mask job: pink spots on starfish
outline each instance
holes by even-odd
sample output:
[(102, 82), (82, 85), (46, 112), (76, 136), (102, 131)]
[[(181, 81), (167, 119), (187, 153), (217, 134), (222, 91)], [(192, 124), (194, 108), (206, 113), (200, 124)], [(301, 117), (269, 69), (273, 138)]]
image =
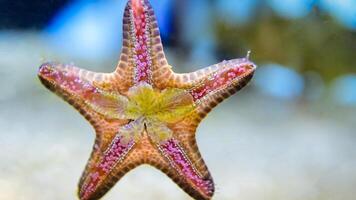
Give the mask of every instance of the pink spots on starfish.
[(135, 142), (131, 139), (128, 143), (123, 142), (123, 136), (117, 135), (111, 144), (105, 152), (99, 163), (96, 163), (91, 171), (92, 171), (88, 176), (80, 191), (80, 195), (82, 200), (89, 199), (94, 192), (95, 192), (97, 188), (100, 184), (102, 180), (104, 180), (107, 175), (113, 170), (117, 163), (119, 163), (133, 146)]
[(133, 146), (134, 142), (132, 139), (127, 142), (129, 143), (124, 142), (123, 140), (123, 136), (117, 136), (114, 140), (111, 145), (107, 150), (103, 158), (98, 167), (100, 170), (106, 173), (109, 173), (117, 162), (121, 160), (125, 153)]
[(92, 84), (87, 81), (83, 79), (78, 75), (79, 69), (64, 65), (65, 66), (48, 63), (42, 65), (39, 70), (39, 76), (50, 84), (55, 85), (60, 87), (64, 90), (71, 93), (82, 96), (83, 98), (87, 98), (98, 92), (96, 88)]
[(160, 146), (164, 153), (168, 158), (172, 165), (186, 180), (190, 182), (197, 188), (205, 194), (205, 195), (210, 196), (212, 195), (214, 190), (212, 181), (203, 179), (202, 177), (193, 165), (183, 150), (180, 146), (177, 140), (173, 139), (169, 139)]
[[(244, 63), (242, 62), (244, 61), (238, 61), (238, 63), (231, 65), (233, 66), (224, 67), (207, 77), (207, 79), (203, 80), (201, 84), (191, 90), (190, 93), (193, 97), (195, 101), (200, 99), (212, 92), (217, 91), (228, 86), (232, 84), (237, 80), (242, 77), (251, 69), (251, 64), (250, 66), (249, 61), (245, 60), (248, 62)], [(225, 65), (229, 65), (232, 63), (229, 63), (225, 61), (221, 64)]]
[(134, 41), (134, 59), (136, 67), (135, 76), (135, 82), (137, 83), (143, 81), (150, 83), (151, 79), (151, 68), (152, 64), (150, 48), (150, 44), (149, 23), (150, 23), (149, 18), (146, 12), (147, 8), (146, 4), (141, 0), (132, 0), (132, 6), (133, 12), (132, 16), (133, 20), (133, 32), (132, 30)]
[(89, 106), (92, 110), (106, 117), (115, 119), (117, 118), (124, 119), (124, 110), (127, 100), (125, 97), (118, 94), (105, 91), (102, 89), (95, 86), (96, 82), (87, 80), (85, 77), (81, 76), (83, 72), (79, 69), (69, 65), (59, 65), (47, 63), (41, 66), (39, 71), (39, 75), (43, 83), (48, 87), (60, 91), (68, 96), (73, 96), (82, 100), (84, 104)]

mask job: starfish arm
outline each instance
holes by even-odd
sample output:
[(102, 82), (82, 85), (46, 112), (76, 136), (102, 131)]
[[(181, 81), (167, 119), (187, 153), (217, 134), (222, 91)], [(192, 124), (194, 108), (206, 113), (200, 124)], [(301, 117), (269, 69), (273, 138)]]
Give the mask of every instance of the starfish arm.
[[(158, 149), (156, 144), (153, 143), (146, 131), (144, 131), (140, 140), (133, 140), (133, 144), (130, 149), (126, 148), (126, 154), (122, 154), (123, 151), (118, 151), (112, 147), (120, 147), (131, 143), (124, 142), (123, 145), (121, 141), (117, 140), (122, 134), (118, 133), (115, 137), (114, 142), (106, 146), (100, 148), (96, 148), (97, 153), (93, 152), (86, 169), (82, 176), (79, 186), (79, 198), (82, 200), (94, 200), (99, 199), (107, 193), (115, 184), (118, 181), (126, 174), (133, 169), (142, 164), (149, 164), (164, 172), (170, 177), (175, 180), (178, 180), (180, 175), (172, 168), (167, 160)], [(109, 152), (112, 154), (111, 159), (114, 163), (104, 165), (110, 167), (108, 172), (103, 172), (96, 166), (102, 166), (107, 159), (105, 158)], [(184, 182), (181, 182), (181, 187), (185, 187)], [(104, 175), (98, 177), (98, 173)], [(111, 152), (120, 152), (115, 154)], [(92, 156), (97, 154), (97, 156)]]
[[(183, 82), (177, 85), (177, 87), (187, 88), (187, 89), (192, 96), (196, 107), (196, 111), (198, 114), (200, 120), (204, 118), (210, 111), (213, 108), (225, 99), (232, 95), (244, 87), (251, 79), (254, 73), (256, 66), (246, 58), (241, 59), (237, 59), (223, 62), (215, 65), (215, 67), (210, 67), (204, 71), (193, 72), (193, 74), (189, 75), (191, 81)], [(188, 75), (182, 75), (183, 77)]]
[(114, 135), (114, 137), (104, 141), (112, 141), (109, 143), (101, 142), (94, 144), (94, 149), (79, 183), (79, 196), (81, 200), (97, 199), (104, 195), (117, 181), (120, 178), (117, 175), (130, 168), (131, 164), (127, 163), (138, 162), (134, 159), (138, 157), (131, 153), (136, 148), (138, 140), (134, 136), (142, 133), (144, 129), (144, 126), (141, 120), (135, 120), (121, 127), (114, 132), (109, 133), (110, 135)]
[(235, 59), (221, 62), (198, 70), (193, 72), (187, 73), (174, 73), (170, 68), (165, 70), (167, 71), (159, 78), (166, 80), (163, 87), (167, 88), (172, 87), (187, 89), (194, 87), (199, 84), (201, 84), (209, 78), (214, 74), (221, 72), (228, 68), (233, 68), (238, 69), (236, 68), (245, 69), (249, 73), (253, 73), (256, 67), (255, 64), (250, 61), (246, 58), (241, 58), (239, 59)]
[(172, 67), (167, 67), (162, 69), (162, 74), (161, 72), (160, 77), (157, 77), (157, 79), (163, 80), (166, 82), (161, 83), (162, 87), (165, 88), (169, 87), (176, 88), (190, 88), (194, 86), (196, 84), (202, 81), (207, 75), (212, 73), (218, 70), (218, 64), (216, 64), (211, 66), (200, 69), (196, 71), (188, 73), (174, 73), (172, 69)]
[(161, 159), (155, 159), (151, 164), (162, 171), (193, 198), (202, 200), (211, 199), (214, 193), (214, 184), (211, 176), (200, 154), (193, 134), (187, 129), (180, 130), (175, 123), (176, 129), (171, 129), (163, 124), (151, 123), (147, 123), (147, 131), (154, 144), (156, 144)]
[(38, 75), (42, 83), (49, 89), (54, 92), (76, 108), (92, 125), (95, 129), (97, 134), (100, 134), (105, 131), (105, 127), (118, 124), (122, 124), (128, 122), (124, 117), (123, 110), (126, 103), (126, 99), (117, 93), (105, 92), (106, 90), (114, 90), (108, 86), (112, 79), (112, 74), (96, 73), (88, 71), (69, 65), (54, 63), (45, 63), (40, 67)]
[[(163, 66), (167, 66), (167, 62), (164, 53), (157, 21), (153, 9), (148, 0), (129, 0), (125, 9), (123, 21), (123, 45), (119, 63), (116, 72), (121, 75), (125, 75), (127, 84), (131, 86), (142, 81), (152, 84), (153, 74)], [(131, 77), (128, 80), (127, 77)]]

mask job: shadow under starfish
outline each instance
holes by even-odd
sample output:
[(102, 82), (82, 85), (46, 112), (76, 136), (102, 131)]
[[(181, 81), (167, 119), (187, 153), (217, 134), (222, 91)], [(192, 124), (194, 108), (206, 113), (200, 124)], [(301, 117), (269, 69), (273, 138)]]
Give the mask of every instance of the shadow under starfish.
[(163, 172), (168, 176), (193, 198), (202, 200), (211, 199), (214, 193), (214, 185), (213, 180), (200, 154), (196, 143), (195, 134), (199, 123), (210, 111), (215, 106), (245, 86), (253, 76), (256, 66), (246, 58), (225, 61), (195, 72), (183, 74), (174, 73), (167, 61), (164, 54), (157, 22), (152, 8), (147, 0), (129, 0), (125, 9), (123, 23), (123, 44), (121, 56), (116, 70), (112, 73), (95, 73), (69, 65), (57, 63), (44, 63), (39, 70), (39, 78), (44, 85), (76, 108), (92, 125), (96, 132), (96, 138), (92, 153), (80, 180), (78, 195), (81, 200), (90, 200), (99, 199), (111, 189), (115, 183), (129, 171), (142, 164), (150, 164)]

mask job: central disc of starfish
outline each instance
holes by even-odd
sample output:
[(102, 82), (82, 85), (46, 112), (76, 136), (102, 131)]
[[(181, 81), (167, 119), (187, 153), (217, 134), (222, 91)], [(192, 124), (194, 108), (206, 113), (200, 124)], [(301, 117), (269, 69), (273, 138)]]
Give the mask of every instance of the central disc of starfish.
[(115, 183), (129, 171), (142, 164), (149, 164), (162, 171), (168, 176), (193, 198), (201, 200), (211, 199), (215, 191), (213, 180), (201, 156), (196, 143), (195, 135), (197, 127), (203, 118), (218, 104), (245, 86), (251, 79), (256, 67), (248, 58), (244, 58), (225, 61), (191, 73), (178, 74), (173, 72), (164, 55), (157, 22), (152, 7), (147, 0), (129, 0), (125, 9), (123, 24), (123, 44), (121, 56), (116, 70), (112, 73), (98, 73), (89, 71), (70, 65), (55, 63), (46, 63), (41, 66), (38, 75), (43, 84), (76, 108), (91, 124), (95, 128), (96, 138), (91, 156), (79, 182), (79, 190), (78, 195), (81, 200), (93, 200), (101, 198)]
[(194, 102), (192, 96), (187, 92), (183, 90), (179, 89), (173, 89), (171, 88), (163, 90), (164, 91), (155, 90), (148, 84), (143, 83), (129, 89), (128, 95), (129, 101), (125, 112), (129, 119), (137, 119), (143, 117), (147, 121), (153, 122), (156, 121), (160, 121), (168, 123), (175, 123), (183, 119), (188, 114), (193, 110), (193, 106)]
[(155, 89), (150, 85), (145, 82), (140, 82), (140, 83), (132, 87), (128, 90), (127, 97), (121, 95), (117, 93), (106, 93), (101, 91), (102, 95), (107, 99), (112, 101), (110, 107), (101, 106), (96, 102), (87, 101), (86, 103), (97, 112), (108, 118), (115, 119), (127, 119), (131, 120), (128, 127), (124, 127), (119, 131), (127, 142), (133, 139), (138, 142), (144, 129), (146, 130), (152, 140), (158, 143), (163, 142), (172, 137), (173, 133), (166, 125), (177, 123), (191, 114), (194, 110), (194, 103), (193, 98), (189, 93), (184, 90), (175, 88), (169, 88), (162, 91)]

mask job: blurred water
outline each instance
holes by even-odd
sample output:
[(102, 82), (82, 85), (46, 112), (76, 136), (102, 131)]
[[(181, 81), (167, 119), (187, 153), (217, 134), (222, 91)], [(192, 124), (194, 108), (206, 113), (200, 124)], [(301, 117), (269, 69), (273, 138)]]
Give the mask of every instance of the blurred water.
[[(324, 102), (317, 103), (288, 101), (279, 100), (267, 97), (255, 90), (253, 84), (249, 87), (222, 104), (210, 114), (198, 129), (198, 144), (217, 185), (217, 191), (214, 199), (232, 200), (239, 199), (258, 200), (262, 199), (285, 200), (318, 200), (353, 199), (356, 195), (356, 146), (356, 113), (353, 107), (337, 107)], [(13, 32), (1, 34), (0, 47), (0, 85), (1, 89), (0, 102), (0, 200), (20, 200), (75, 199), (76, 186), (90, 152), (94, 137), (93, 129), (75, 110), (41, 86), (36, 76), (38, 67), (44, 60), (60, 60), (64, 62), (74, 61), (79, 67), (100, 71), (113, 71), (116, 62), (115, 58), (99, 63), (88, 63), (75, 58), (61, 56), (50, 47), (36, 34), (22, 34)], [(141, 166), (124, 177), (107, 195), (104, 199), (175, 199), (191, 199), (163, 174), (151, 167)], [(182, 62), (176, 62), (176, 69), (186, 64)]]

